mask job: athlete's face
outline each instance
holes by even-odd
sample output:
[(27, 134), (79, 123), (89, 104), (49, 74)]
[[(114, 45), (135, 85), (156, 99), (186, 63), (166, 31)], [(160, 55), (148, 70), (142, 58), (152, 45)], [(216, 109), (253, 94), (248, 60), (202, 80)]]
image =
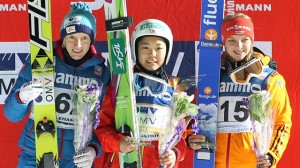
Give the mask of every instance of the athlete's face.
[(79, 60), (85, 56), (85, 55), (88, 51), (90, 47), (91, 41), (91, 40), (88, 34), (84, 33), (73, 33), (75, 34), (67, 35), (64, 39), (64, 44), (70, 56), (75, 60)]
[(147, 70), (151, 71), (156, 70), (163, 65), (165, 60), (166, 54), (166, 44), (163, 38), (154, 36), (145, 36), (147, 37), (143, 37), (138, 43), (138, 51), (139, 63)]
[(241, 60), (251, 51), (252, 45), (253, 44), (251, 39), (249, 37), (241, 35), (233, 35), (229, 37), (228, 37), (225, 42), (225, 48), (227, 52), (234, 61), (239, 61)]

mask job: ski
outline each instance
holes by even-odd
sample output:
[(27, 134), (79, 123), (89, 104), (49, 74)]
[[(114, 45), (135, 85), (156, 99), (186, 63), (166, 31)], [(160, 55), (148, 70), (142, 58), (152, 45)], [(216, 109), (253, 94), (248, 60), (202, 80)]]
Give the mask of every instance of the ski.
[[(135, 95), (133, 87), (133, 69), (131, 57), (130, 42), (129, 32), (128, 27), (132, 25), (132, 18), (127, 16), (126, 0), (105, 0), (104, 5), (105, 14), (106, 22), (107, 40), (108, 44), (109, 58), (111, 74), (113, 89), (113, 94), (115, 98), (114, 104), (115, 108), (115, 115), (116, 129), (121, 133), (125, 135), (133, 137), (135, 139), (135, 143), (139, 144), (139, 132), (135, 102)], [(141, 156), (139, 150), (124, 154), (119, 154), (120, 167), (129, 168), (142, 168), (141, 160)]]
[(200, 39), (198, 48), (199, 50), (199, 58), (198, 67), (198, 72), (196, 69), (196, 76), (204, 74), (206, 75), (197, 85), (197, 97), (196, 95), (197, 103), (200, 108), (197, 117), (197, 123), (199, 128), (200, 128), (197, 134), (206, 136), (206, 141), (202, 145), (202, 149), (195, 151), (194, 156), (194, 167), (215, 168), (215, 158), (217, 122), (218, 102), (219, 92), (219, 88), (222, 45), (221, 27), (223, 16), (224, 0), (219, 1), (214, 1), (213, 3), (210, 1), (202, 1), (201, 9), (200, 26)]
[(43, 91), (41, 95), (34, 100), (33, 104), (35, 132), (36, 156), (36, 164), (38, 168), (49, 168), (58, 167), (58, 150), (57, 141), (56, 120), (56, 116), (54, 96), (54, 64), (53, 55), (52, 36), (51, 13), (51, 0), (28, 0), (29, 29), (30, 31), (30, 57), (32, 68), (32, 80), (40, 80), (43, 84)]

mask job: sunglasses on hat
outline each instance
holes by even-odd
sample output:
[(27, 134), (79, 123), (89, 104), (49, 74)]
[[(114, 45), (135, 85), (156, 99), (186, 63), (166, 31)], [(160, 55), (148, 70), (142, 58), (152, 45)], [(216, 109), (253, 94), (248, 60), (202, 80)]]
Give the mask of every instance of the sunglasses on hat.
[(135, 73), (134, 76), (134, 85), (136, 90), (138, 91), (147, 90), (150, 94), (154, 96), (154, 95), (158, 95), (167, 91), (167, 88), (168, 84), (163, 80), (162, 79), (151, 76), (144, 73)]
[(261, 59), (257, 58), (253, 58), (244, 64), (233, 70), (229, 73), (232, 80), (235, 83), (241, 84), (242, 83), (248, 83), (252, 77), (259, 77), (262, 72), (263, 68), (263, 65)]

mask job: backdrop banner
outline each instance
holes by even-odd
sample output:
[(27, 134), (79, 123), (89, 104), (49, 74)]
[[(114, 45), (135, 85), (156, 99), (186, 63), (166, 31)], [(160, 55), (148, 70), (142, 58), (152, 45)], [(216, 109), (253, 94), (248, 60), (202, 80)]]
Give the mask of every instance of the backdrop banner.
[[(295, 167), (300, 164), (300, 160), (296, 158), (296, 152), (300, 150), (300, 146), (297, 140), (300, 134), (295, 131), (300, 129), (299, 115), (300, 109), (300, 67), (300, 56), (299, 51), (300, 27), (298, 15), (300, 14), (300, 1), (296, 0), (285, 1), (279, 0), (225, 0), (225, 15), (239, 13), (244, 13), (250, 16), (254, 22), (255, 40), (255, 45), (266, 54), (272, 56), (276, 61), (278, 65), (278, 70), (285, 78), (290, 99), (293, 110), (293, 124), (291, 138), (288, 146), (280, 162), (278, 167)], [(19, 123), (12, 123), (5, 118), (2, 112), (4, 101), (17, 79), (18, 73), (26, 61), (30, 61), (29, 49), (29, 30), (27, 8), (27, 0), (0, 0), (0, 85), (0, 126), (2, 135), (0, 139), (0, 157), (3, 161), (0, 162), (0, 167), (16, 167), (18, 156), (20, 150), (17, 145), (19, 136), (26, 120)], [(133, 17), (134, 25), (147, 18), (156, 18), (165, 21), (171, 28), (174, 35), (174, 46), (170, 60), (166, 68), (167, 72), (175, 76), (191, 76), (195, 74), (195, 64), (198, 52), (200, 16), (200, 0), (191, 0), (187, 1), (177, 0), (167, 1), (147, 0), (139, 1), (127, 0), (128, 15)], [(103, 4), (103, 0), (81, 0), (90, 3), (96, 18), (97, 28), (97, 35), (95, 44), (98, 52), (107, 58), (108, 54), (107, 49)], [(64, 16), (69, 10), (71, 4), (76, 0), (54, 0), (52, 3), (53, 41), (59, 40), (59, 29)], [(188, 150), (186, 158), (182, 163), (182, 167), (191, 167), (192, 157), (193, 151)], [(218, 0), (207, 0), (212, 8)], [(130, 27), (130, 34), (134, 28)], [(99, 161), (100, 160), (96, 160), (96, 168)], [(6, 158), (10, 162), (5, 162)]]

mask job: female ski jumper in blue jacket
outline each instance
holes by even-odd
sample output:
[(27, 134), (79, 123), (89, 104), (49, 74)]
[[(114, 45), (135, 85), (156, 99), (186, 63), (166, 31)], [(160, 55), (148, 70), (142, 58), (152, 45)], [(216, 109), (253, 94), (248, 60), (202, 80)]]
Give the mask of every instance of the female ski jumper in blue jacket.
[[(73, 159), (74, 153), (73, 138), (74, 140), (73, 121), (73, 115), (72, 117), (74, 88), (78, 84), (96, 84), (102, 88), (101, 96), (98, 98), (102, 100), (106, 90), (107, 86), (110, 82), (110, 74), (109, 69), (104, 65), (105, 59), (95, 53), (97, 52), (92, 44), (89, 53), (91, 57), (79, 66), (71, 66), (65, 63), (63, 55), (64, 51), (61, 47), (61, 42), (59, 42), (56, 47), (55, 68), (55, 98), (57, 121), (58, 153), (59, 151), (59, 167), (65, 168), (66, 167), (74, 167)], [(20, 87), (27, 82), (32, 81), (31, 70), (31, 66), (28, 62), (20, 72), (17, 80), (9, 95), (5, 101), (4, 112), (7, 119), (13, 122), (18, 122), (24, 119), (24, 117), (29, 116), (29, 118), (23, 130), (18, 143), (19, 147), (22, 148), (18, 166), (23, 167), (27, 166), (30, 167), (36, 167), (35, 160), (35, 138), (32, 103), (23, 104), (18, 97)], [(93, 147), (96, 151), (98, 158), (102, 152), (102, 150), (97, 138), (94, 134), (89, 146)]]

